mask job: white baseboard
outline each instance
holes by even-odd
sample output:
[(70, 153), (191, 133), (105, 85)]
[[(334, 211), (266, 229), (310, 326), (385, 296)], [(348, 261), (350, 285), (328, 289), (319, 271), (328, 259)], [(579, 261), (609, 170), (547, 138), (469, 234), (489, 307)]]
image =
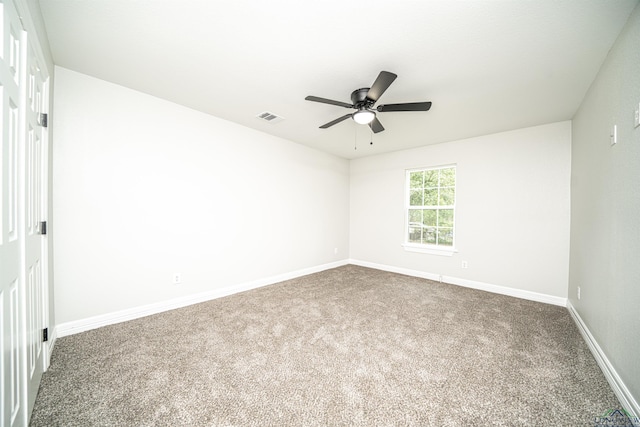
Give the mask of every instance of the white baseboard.
[(437, 274), (374, 263), (352, 259), (348, 262), (351, 264), (387, 271), (432, 280), (485, 291), (519, 298), (528, 300), (566, 307), (567, 302), (567, 298), (560, 297), (539, 293), (496, 285), (475, 281), (448, 276), (442, 276)]
[(273, 284), (348, 264), (348, 260), (342, 260), (278, 275), (226, 287), (157, 303), (146, 305), (69, 322), (58, 324), (54, 329), (53, 336), (57, 338), (71, 335), (109, 325), (127, 321), (211, 300)]
[(570, 301), (568, 301), (567, 308), (589, 348), (599, 366), (624, 409), (632, 415), (632, 421), (636, 425), (640, 425), (640, 406), (634, 398), (612, 365), (604, 352)]
[(352, 259), (330, 263), (256, 280), (196, 294), (156, 303), (59, 324), (53, 329), (51, 348), (52, 350), (56, 338), (63, 337), (109, 325), (127, 321), (170, 310), (179, 308), (246, 291), (329, 269), (351, 264), (438, 281), (510, 296), (562, 306), (566, 306), (566, 299), (538, 293), (489, 284), (430, 273)]

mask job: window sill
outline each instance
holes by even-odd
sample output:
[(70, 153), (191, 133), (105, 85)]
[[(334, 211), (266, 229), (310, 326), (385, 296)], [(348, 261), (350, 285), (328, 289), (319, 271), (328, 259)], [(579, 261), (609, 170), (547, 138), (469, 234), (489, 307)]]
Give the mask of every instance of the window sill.
[(402, 245), (405, 251), (423, 253), (434, 255), (445, 256), (452, 256), (453, 254), (459, 252), (454, 248), (444, 248), (432, 247), (423, 245), (404, 243)]

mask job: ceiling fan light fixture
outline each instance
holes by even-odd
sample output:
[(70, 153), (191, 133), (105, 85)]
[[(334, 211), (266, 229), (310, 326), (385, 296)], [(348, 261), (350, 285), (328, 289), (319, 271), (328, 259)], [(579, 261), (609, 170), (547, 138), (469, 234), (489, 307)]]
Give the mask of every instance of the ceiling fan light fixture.
[(365, 109), (361, 109), (353, 113), (353, 119), (356, 123), (361, 124), (367, 124), (371, 123), (374, 119), (376, 115), (375, 116), (375, 112)]

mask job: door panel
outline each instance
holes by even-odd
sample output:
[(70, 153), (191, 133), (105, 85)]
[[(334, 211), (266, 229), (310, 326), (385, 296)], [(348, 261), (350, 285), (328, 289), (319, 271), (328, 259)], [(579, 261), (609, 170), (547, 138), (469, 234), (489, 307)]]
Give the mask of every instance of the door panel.
[(40, 223), (46, 219), (48, 202), (47, 197), (48, 133), (40, 124), (40, 113), (44, 112), (48, 103), (48, 77), (36, 54), (37, 42), (34, 46), (29, 40), (12, 0), (0, 0), (0, 132), (2, 143), (0, 154), (0, 196), (2, 203), (0, 220), (0, 425), (10, 427), (26, 425), (37, 394), (39, 382), (48, 362), (48, 347), (42, 340), (42, 331), (48, 318), (47, 268), (48, 260), (46, 237), (40, 234)]
[(21, 23), (11, 2), (3, 2), (0, 6), (2, 16), (0, 20), (2, 39), (0, 69), (1, 114), (0, 122), (2, 141), (0, 173), (0, 193), (2, 200), (0, 228), (0, 346), (2, 350), (0, 357), (0, 426), (17, 426), (24, 424), (25, 410), (22, 395), (23, 391), (22, 370), (24, 348), (21, 338), (22, 323), (21, 300), (21, 246), (19, 228), (19, 204), (20, 180), (19, 169), (20, 115), (20, 80), (22, 52), (23, 48)]

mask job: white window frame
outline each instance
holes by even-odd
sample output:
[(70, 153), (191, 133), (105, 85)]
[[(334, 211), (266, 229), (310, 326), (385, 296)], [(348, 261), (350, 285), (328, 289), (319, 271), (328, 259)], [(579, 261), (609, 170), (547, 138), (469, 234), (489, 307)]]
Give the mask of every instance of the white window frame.
[[(431, 254), (445, 256), (451, 256), (457, 252), (456, 246), (456, 217), (457, 185), (457, 164), (448, 164), (445, 165), (407, 169), (405, 173), (404, 233), (403, 241), (402, 245), (405, 251)], [(409, 242), (409, 215), (411, 190), (410, 175), (414, 172), (434, 170), (448, 169), (453, 167), (456, 172), (456, 181), (454, 187), (454, 200), (453, 205), (448, 205), (445, 207), (453, 209), (453, 237), (452, 246), (446, 246), (435, 244), (428, 244)]]

